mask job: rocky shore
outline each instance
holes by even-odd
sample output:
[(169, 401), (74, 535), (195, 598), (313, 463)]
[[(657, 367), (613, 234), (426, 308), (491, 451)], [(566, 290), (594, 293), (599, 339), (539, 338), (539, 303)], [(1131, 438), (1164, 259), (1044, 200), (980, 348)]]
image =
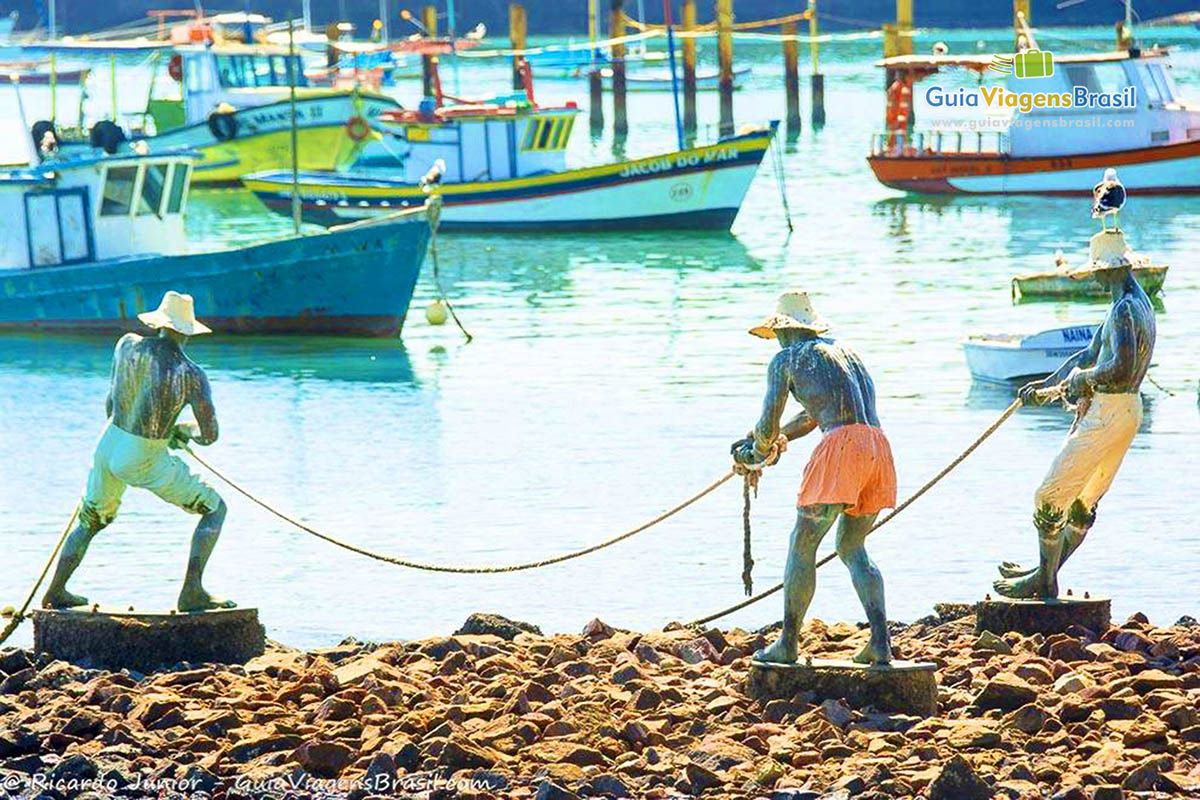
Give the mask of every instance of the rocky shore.
[[(87, 670), (22, 650), (0, 650), (0, 797), (310, 797), (531, 798), (565, 800), (575, 797), (838, 798), (1056, 798), (1200, 797), (1200, 625), (1190, 618), (1159, 628), (1140, 615), (1106, 631), (1076, 630), (1051, 636), (976, 635), (966, 607), (939, 606), (938, 614), (893, 631), (898, 654), (938, 664), (939, 714), (929, 719), (877, 713), (804, 696), (759, 703), (744, 695), (749, 657), (773, 632), (672, 629), (644, 634), (615, 630), (597, 619), (577, 635), (544, 636), (531, 626), (478, 614), (455, 636), (392, 644), (347, 643), (307, 653), (276, 646), (244, 667), (182, 664), (152, 676)], [(812, 622), (807, 626), (801, 651), (820, 657), (846, 657), (865, 642), (866, 632), (853, 625)]]

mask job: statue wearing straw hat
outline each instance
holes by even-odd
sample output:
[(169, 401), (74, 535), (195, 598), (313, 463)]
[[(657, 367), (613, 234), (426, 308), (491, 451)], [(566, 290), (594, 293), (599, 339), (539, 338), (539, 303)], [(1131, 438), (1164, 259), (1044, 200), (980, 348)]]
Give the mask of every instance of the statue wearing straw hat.
[(1149, 298), (1134, 277), (1123, 233), (1118, 229), (1106, 229), (1092, 236), (1090, 263), (1070, 275), (1076, 280), (1095, 280), (1111, 292), (1112, 306), (1089, 346), (1067, 359), (1051, 376), (1024, 386), (1019, 395), (1026, 404), (1038, 405), (1047, 401), (1046, 390), (1061, 387), (1066, 401), (1076, 404), (1076, 416), (1067, 438), (1035, 495), (1033, 519), (1039, 542), (1038, 565), (1028, 568), (1008, 561), (998, 567), (1003, 577), (993, 584), (999, 595), (1021, 599), (1054, 599), (1059, 596), (1058, 574), (1064, 562), (1077, 550), (1095, 522), (1098, 502), (1109, 488), (1141, 423), (1143, 411), (1139, 388), (1150, 366), (1156, 335), (1155, 314)]
[[(799, 631), (815, 590), (817, 548), (826, 533), (840, 517), (836, 545), (837, 553), (848, 569), (871, 628), (870, 641), (853, 659), (858, 663), (885, 664), (892, 660), (882, 576), (865, 551), (864, 542), (880, 510), (896, 505), (896, 478), (890, 446), (876, 415), (874, 384), (858, 355), (825, 335), (830, 326), (816, 314), (806, 292), (787, 292), (779, 298), (777, 312), (749, 331), (755, 336), (778, 340), (781, 349), (769, 366), (767, 391), (760, 420), (748, 436), (732, 445), (735, 462), (752, 465), (766, 460), (781, 435), (791, 441), (820, 427), (823, 436), (805, 468), (785, 572), (783, 630), (777, 642), (755, 654), (755, 660), (790, 664), (796, 661)], [(780, 422), (790, 393), (805, 409), (781, 427)]]
[[(127, 485), (148, 489), (167, 502), (201, 517), (194, 534), (184, 583), (177, 603), (180, 612), (234, 607), (233, 603), (210, 595), (202, 586), (203, 573), (221, 531), (227, 508), (215, 490), (193, 473), (180, 458), (167, 452), (191, 441), (204, 446), (217, 441), (218, 429), (209, 383), (204, 371), (183, 353), (189, 337), (212, 332), (194, 317), (193, 297), (168, 290), (157, 310), (140, 314), (139, 319), (159, 333), (155, 338), (126, 333), (115, 346), (110, 388), (106, 401), (107, 426), (97, 445), (80, 510), (78, 524), (65, 542), (52, 583), (42, 601), (45, 608), (64, 608), (88, 604), (86, 598), (70, 593), (65, 585), (81, 563), (94, 536), (113, 521)], [(190, 406), (198, 422), (177, 425), (176, 421), (184, 406)]]

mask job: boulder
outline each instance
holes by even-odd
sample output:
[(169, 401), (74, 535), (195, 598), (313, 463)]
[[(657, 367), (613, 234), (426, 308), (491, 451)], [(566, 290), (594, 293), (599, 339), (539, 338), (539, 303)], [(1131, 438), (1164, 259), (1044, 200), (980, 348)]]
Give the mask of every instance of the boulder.
[(1037, 699), (1037, 691), (1025, 681), (1011, 673), (1001, 673), (987, 682), (983, 688), (973, 701), (976, 706), (983, 709), (998, 709), (1006, 711), (1014, 710)]
[(481, 613), (472, 613), (454, 635), (470, 635), (489, 634), (498, 636), (506, 640), (510, 641), (522, 633), (529, 633), (539, 636), (543, 635), (541, 629), (529, 623), (512, 620), (497, 614)]
[(960, 755), (954, 755), (941, 769), (928, 788), (928, 800), (989, 800), (995, 795), (990, 786), (974, 772), (969, 763)]
[(344, 769), (352, 763), (357, 755), (356, 751), (345, 745), (337, 742), (314, 740), (302, 744), (295, 752), (293, 758), (310, 774), (320, 778), (337, 778)]

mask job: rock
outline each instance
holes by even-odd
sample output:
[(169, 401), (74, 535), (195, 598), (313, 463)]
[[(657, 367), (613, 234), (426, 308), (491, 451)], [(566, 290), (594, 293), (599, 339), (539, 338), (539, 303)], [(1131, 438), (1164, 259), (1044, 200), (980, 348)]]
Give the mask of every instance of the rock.
[(0, 682), (0, 695), (4, 695), (17, 694), (26, 688), (37, 676), (37, 672), (33, 667), (29, 667), (10, 674)]
[(630, 663), (614, 670), (610, 678), (611, 682), (618, 685), (623, 685), (635, 680), (642, 680), (646, 677), (639, 668), (634, 664)]
[(851, 721), (853, 717), (852, 713), (848, 707), (840, 700), (832, 699), (827, 699), (821, 704), (820, 709), (827, 720), (832, 724), (840, 728), (845, 728)]
[(754, 761), (758, 755), (754, 750), (740, 743), (721, 736), (711, 736), (704, 739), (687, 753), (688, 758), (716, 772), (724, 772), (740, 764)]
[(633, 708), (637, 710), (646, 711), (657, 709), (662, 702), (661, 696), (658, 692), (651, 688), (647, 687), (639, 690), (631, 702)]
[(861, 794), (867, 787), (867, 783), (862, 777), (855, 775), (848, 775), (841, 778), (831, 785), (827, 794), (833, 794), (844, 793), (848, 796), (853, 796)]
[(75, 713), (63, 726), (59, 732), (66, 736), (81, 738), (89, 737), (99, 732), (103, 727), (103, 719), (85, 710)]
[(295, 752), (293, 757), (309, 774), (322, 778), (337, 778), (344, 769), (352, 763), (357, 753), (345, 745), (335, 742), (315, 740), (303, 743)]
[(0, 672), (7, 676), (33, 667), (34, 663), (29, 652), (21, 649), (6, 649), (0, 652)]
[(713, 771), (691, 760), (685, 767), (684, 774), (694, 793), (699, 794), (709, 790), (717, 789), (725, 785), (725, 779)]
[(358, 706), (350, 700), (343, 697), (334, 696), (324, 700), (317, 709), (315, 719), (322, 722), (335, 722), (349, 719), (358, 716)]
[(605, 623), (598, 618), (594, 618), (583, 627), (582, 634), (583, 636), (593, 641), (599, 641), (610, 638), (615, 634), (615, 629)]
[(446, 742), (437, 758), (438, 765), (454, 769), (471, 768), (491, 768), (504, 760), (504, 756), (499, 752), (478, 744), (460, 735), (453, 735)]
[(56, 765), (50, 772), (50, 778), (53, 783), (64, 784), (71, 782), (77, 783), (94, 779), (98, 776), (99, 771), (94, 761), (86, 756), (82, 755), (73, 755), (65, 758)]
[(1146, 715), (1138, 718), (1130, 728), (1124, 732), (1122, 740), (1126, 747), (1133, 747), (1157, 740), (1165, 740), (1169, 730), (1165, 722), (1155, 717)]
[(550, 781), (543, 781), (539, 786), (534, 796), (534, 800), (580, 800), (578, 795), (561, 787)]
[[(192, 764), (185, 768), (180, 779), (183, 785), (187, 786), (189, 790), (211, 796), (220, 784), (219, 777), (207, 769), (197, 764)], [(107, 773), (104, 778), (111, 781)]]
[(1005, 640), (993, 633), (985, 630), (977, 638), (972, 648), (979, 651), (986, 651), (995, 652), (1003, 654), (1012, 654), (1012, 647)]
[(548, 763), (568, 763), (581, 767), (606, 764), (607, 760), (603, 754), (595, 749), (579, 743), (559, 740), (537, 742), (524, 751), (524, 755), (533, 760)]
[(1169, 756), (1152, 756), (1139, 763), (1122, 781), (1121, 785), (1124, 790), (1135, 792), (1147, 792), (1156, 789), (1161, 773), (1170, 769), (1173, 763)]
[(1050, 643), (1047, 652), (1048, 657), (1056, 661), (1068, 662), (1094, 661), (1096, 656), (1086, 649), (1086, 645), (1077, 639), (1064, 636)]
[(440, 661), (448, 654), (454, 652), (462, 651), (463, 647), (456, 639), (449, 637), (439, 637), (424, 641), (420, 646), (417, 651), (435, 660)]
[(371, 758), (366, 771), (365, 779), (371, 791), (377, 794), (390, 794), (394, 792), (394, 786), (397, 775), (397, 767), (395, 759), (389, 753), (382, 751), (377, 753)]
[(970, 616), (973, 612), (973, 607), (967, 603), (935, 603), (933, 607), (939, 621), (943, 624), (949, 622)]
[(974, 700), (974, 706), (985, 709), (997, 709), (1010, 711), (1037, 700), (1037, 691), (1025, 681), (1010, 673), (1001, 673), (989, 681)]
[(956, 754), (944, 765), (928, 787), (928, 800), (990, 800), (993, 796), (993, 792), (989, 785), (974, 773), (970, 765), (962, 756)]
[(611, 774), (605, 773), (594, 777), (586, 784), (586, 794), (593, 795), (601, 795), (616, 798), (628, 798), (633, 797), (629, 789), (621, 779)]
[(472, 613), (454, 635), (468, 635), (491, 634), (510, 641), (522, 633), (529, 633), (539, 636), (543, 635), (541, 629), (529, 623), (511, 620), (498, 614)]
[(1050, 716), (1049, 713), (1034, 704), (1030, 703), (1010, 713), (1004, 720), (1004, 727), (1013, 728), (1032, 735), (1040, 731)]
[(674, 655), (689, 664), (697, 664), (704, 661), (720, 662), (720, 654), (706, 637), (701, 636), (677, 645), (674, 649)]
[(303, 738), (293, 734), (268, 733), (238, 741), (224, 752), (224, 758), (230, 761), (238, 763), (244, 763), (255, 759), (266, 754), (284, 751), (293, 751), (303, 743)]
[(1091, 800), (1123, 800), (1124, 792), (1120, 786), (1108, 784), (1104, 784), (1095, 787), (1092, 792)]
[(768, 800), (817, 800), (821, 797), (820, 793), (809, 789), (793, 788), (775, 788), (768, 796)]
[(1094, 685), (1094, 680), (1083, 674), (1071, 672), (1062, 675), (1054, 682), (1053, 687), (1058, 694), (1064, 695), (1077, 693), (1090, 686)]

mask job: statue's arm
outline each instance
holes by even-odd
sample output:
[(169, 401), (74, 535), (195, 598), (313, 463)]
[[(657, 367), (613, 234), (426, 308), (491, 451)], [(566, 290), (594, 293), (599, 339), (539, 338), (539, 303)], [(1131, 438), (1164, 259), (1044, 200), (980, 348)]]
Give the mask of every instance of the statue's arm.
[(1062, 382), (1076, 367), (1081, 369), (1094, 365), (1101, 351), (1104, 326), (1100, 326), (1097, 330), (1088, 346), (1074, 354), (1064, 361), (1062, 365), (1042, 382), (1043, 387), (1052, 387)]
[(219, 434), (219, 429), (214, 405), (212, 400), (210, 384), (203, 370), (196, 368), (195, 373), (195, 382), (190, 404), (198, 426), (198, 435), (192, 435), (191, 440), (202, 446), (210, 445), (217, 441)]
[(1102, 362), (1097, 363), (1089, 369), (1081, 369), (1073, 378), (1072, 389), (1081, 394), (1084, 386), (1092, 390), (1099, 386), (1123, 386), (1130, 382), (1138, 366), (1136, 347), (1136, 324), (1129, 303), (1124, 303), (1115, 310), (1109, 326), (1110, 344), (1108, 357)]
[(764, 398), (762, 412), (759, 420), (751, 432), (755, 456), (760, 460), (766, 457), (781, 431), (780, 421), (787, 402), (790, 386), (790, 379), (787, 368), (788, 358), (786, 351), (781, 351), (772, 361), (768, 370), (767, 390)]
[(782, 432), (790, 442), (804, 436), (816, 429), (819, 425), (814, 418), (806, 411), (802, 411), (782, 426)]
[(114, 395), (117, 367), (118, 362), (122, 355), (122, 350), (123, 346), (127, 340), (128, 334), (120, 338), (114, 348), (113, 358), (110, 370), (110, 381), (105, 403), (106, 418), (112, 419), (114, 408)]

